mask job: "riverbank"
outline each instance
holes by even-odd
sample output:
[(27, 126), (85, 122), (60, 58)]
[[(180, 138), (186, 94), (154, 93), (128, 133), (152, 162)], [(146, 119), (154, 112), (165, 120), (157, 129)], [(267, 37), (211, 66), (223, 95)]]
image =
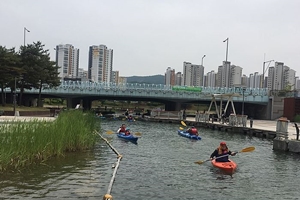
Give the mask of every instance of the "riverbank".
[(30, 116), (0, 116), (0, 122), (4, 122), (19, 121), (30, 121), (34, 120), (43, 121), (53, 121), (57, 118), (53, 117), (46, 117)]

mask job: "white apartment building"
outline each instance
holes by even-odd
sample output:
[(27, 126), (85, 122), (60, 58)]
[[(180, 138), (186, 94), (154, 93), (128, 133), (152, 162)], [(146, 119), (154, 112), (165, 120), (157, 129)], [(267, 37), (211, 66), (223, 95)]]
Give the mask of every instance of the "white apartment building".
[(253, 73), (255, 74), (250, 74), (249, 77), (249, 83), (248, 85), (247, 83), (248, 87), (253, 88), (261, 88), (262, 79), (262, 75), (257, 72)]
[(292, 90), (295, 90), (295, 86), (296, 84), (295, 80), (296, 72), (295, 70), (288, 68), (290, 67), (285, 66), (284, 75), (284, 90), (287, 86), (288, 87)]
[(217, 87), (230, 87), (230, 64), (232, 64), (228, 61), (223, 61), (223, 65), (218, 67), (217, 82)]
[(175, 70), (173, 69), (170, 68), (172, 67), (168, 67), (166, 70), (165, 75), (165, 85), (171, 86), (175, 85)]
[(78, 71), (78, 78), (81, 78), (81, 81), (88, 81), (88, 71), (83, 69), (84, 68), (79, 68)]
[(127, 82), (127, 78), (125, 77), (120, 77), (119, 75), (118, 82), (120, 84), (126, 84)]
[(183, 65), (183, 74), (184, 78), (183, 81), (185, 86), (203, 86), (204, 68), (204, 67), (200, 65), (196, 65), (192, 64), (189, 62), (184, 62)]
[(179, 86), (183, 85), (183, 81), (181, 80), (183, 80), (183, 76), (181, 72), (177, 72), (176, 74), (175, 81), (175, 85)]
[(203, 86), (210, 87), (216, 87), (217, 81), (217, 74), (213, 69), (212, 71), (207, 73), (207, 80), (205, 85)]
[(119, 84), (119, 71), (112, 71), (112, 81), (110, 82), (114, 83)]
[(268, 72), (267, 85), (267, 89), (270, 90), (274, 90), (274, 87), (275, 83), (274, 85), (275, 77), (275, 67), (269, 67)]
[(61, 44), (56, 46), (56, 65), (60, 67), (58, 70), (59, 75), (58, 76), (62, 78), (62, 79), (66, 77), (72, 78), (76, 78), (78, 77), (79, 61), (79, 49), (75, 48), (70, 44)]
[(249, 78), (244, 74), (241, 78), (241, 85), (244, 86), (249, 87), (247, 88), (251, 87), (249, 85)]
[(229, 87), (241, 86), (242, 69), (241, 67), (233, 65), (231, 65), (230, 68), (229, 80), (230, 84)]
[(288, 87), (292, 90), (296, 89), (295, 88), (296, 83), (295, 80), (296, 71), (292, 69), (291, 69), (287, 66), (285, 66), (283, 62), (275, 62), (275, 67), (270, 67), (268, 73), (267, 84), (267, 88), (270, 90), (283, 90), (288, 88)]
[(108, 83), (112, 82), (112, 77), (113, 57), (113, 51), (112, 49), (108, 49), (105, 45), (98, 45), (100, 46), (93, 45), (95, 46), (90, 46), (89, 51), (89, 58), (88, 65), (89, 79), (90, 79), (96, 82), (104, 82)]

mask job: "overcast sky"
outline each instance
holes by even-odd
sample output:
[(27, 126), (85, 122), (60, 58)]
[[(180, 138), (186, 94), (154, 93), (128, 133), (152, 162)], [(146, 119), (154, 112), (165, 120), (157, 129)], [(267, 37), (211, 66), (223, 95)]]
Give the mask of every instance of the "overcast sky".
[(0, 45), (10, 48), (15, 46), (18, 50), (24, 41), (24, 27), (31, 31), (26, 34), (26, 44), (41, 41), (50, 52), (51, 58), (55, 60), (55, 47), (59, 44), (71, 44), (76, 48), (80, 48), (80, 68), (87, 69), (89, 46), (103, 44), (114, 51), (113, 70), (120, 70), (120, 76), (130, 76), (135, 75), (142, 76), (164, 74), (168, 66), (177, 72), (182, 71), (184, 61), (190, 62), (194, 64), (201, 64), (202, 56), (206, 55), (203, 61), (206, 73), (219, 67), (226, 58), (226, 42), (223, 42), (228, 36), (229, 40), (228, 61), (243, 68), (243, 74), (248, 75), (255, 72), (262, 73), (263, 62), (270, 60), (282, 62), (299, 73), (300, 69), (300, 0), (0, 0)]

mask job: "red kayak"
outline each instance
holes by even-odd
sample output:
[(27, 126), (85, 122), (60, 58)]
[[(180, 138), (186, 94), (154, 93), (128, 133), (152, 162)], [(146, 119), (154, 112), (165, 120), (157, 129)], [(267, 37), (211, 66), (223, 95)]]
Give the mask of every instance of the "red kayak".
[(230, 162), (216, 162), (215, 158), (214, 160), (211, 161), (211, 162), (213, 166), (223, 170), (226, 171), (235, 171), (237, 167), (237, 165), (234, 161), (230, 160), (228, 161)]

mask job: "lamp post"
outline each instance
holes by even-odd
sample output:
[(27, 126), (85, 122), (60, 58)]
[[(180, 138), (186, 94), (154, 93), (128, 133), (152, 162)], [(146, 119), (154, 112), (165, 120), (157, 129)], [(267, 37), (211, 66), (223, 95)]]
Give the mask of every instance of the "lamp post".
[(228, 54), (228, 46), (229, 38), (228, 38), (222, 42), (227, 42), (226, 53), (226, 64), (227, 66)]
[(25, 46), (26, 32), (30, 32), (25, 26), (24, 28), (24, 46)]
[(201, 62), (201, 66), (203, 66), (203, 60), (205, 56), (206, 58), (206, 55), (203, 55)]
[[(264, 88), (264, 83), (265, 71), (268, 69), (271, 62), (275, 60), (270, 60), (268, 61), (264, 61), (263, 64), (263, 71), (262, 84), (262, 88)], [(268, 66), (265, 70), (265, 64), (268, 63), (270, 64)]]

